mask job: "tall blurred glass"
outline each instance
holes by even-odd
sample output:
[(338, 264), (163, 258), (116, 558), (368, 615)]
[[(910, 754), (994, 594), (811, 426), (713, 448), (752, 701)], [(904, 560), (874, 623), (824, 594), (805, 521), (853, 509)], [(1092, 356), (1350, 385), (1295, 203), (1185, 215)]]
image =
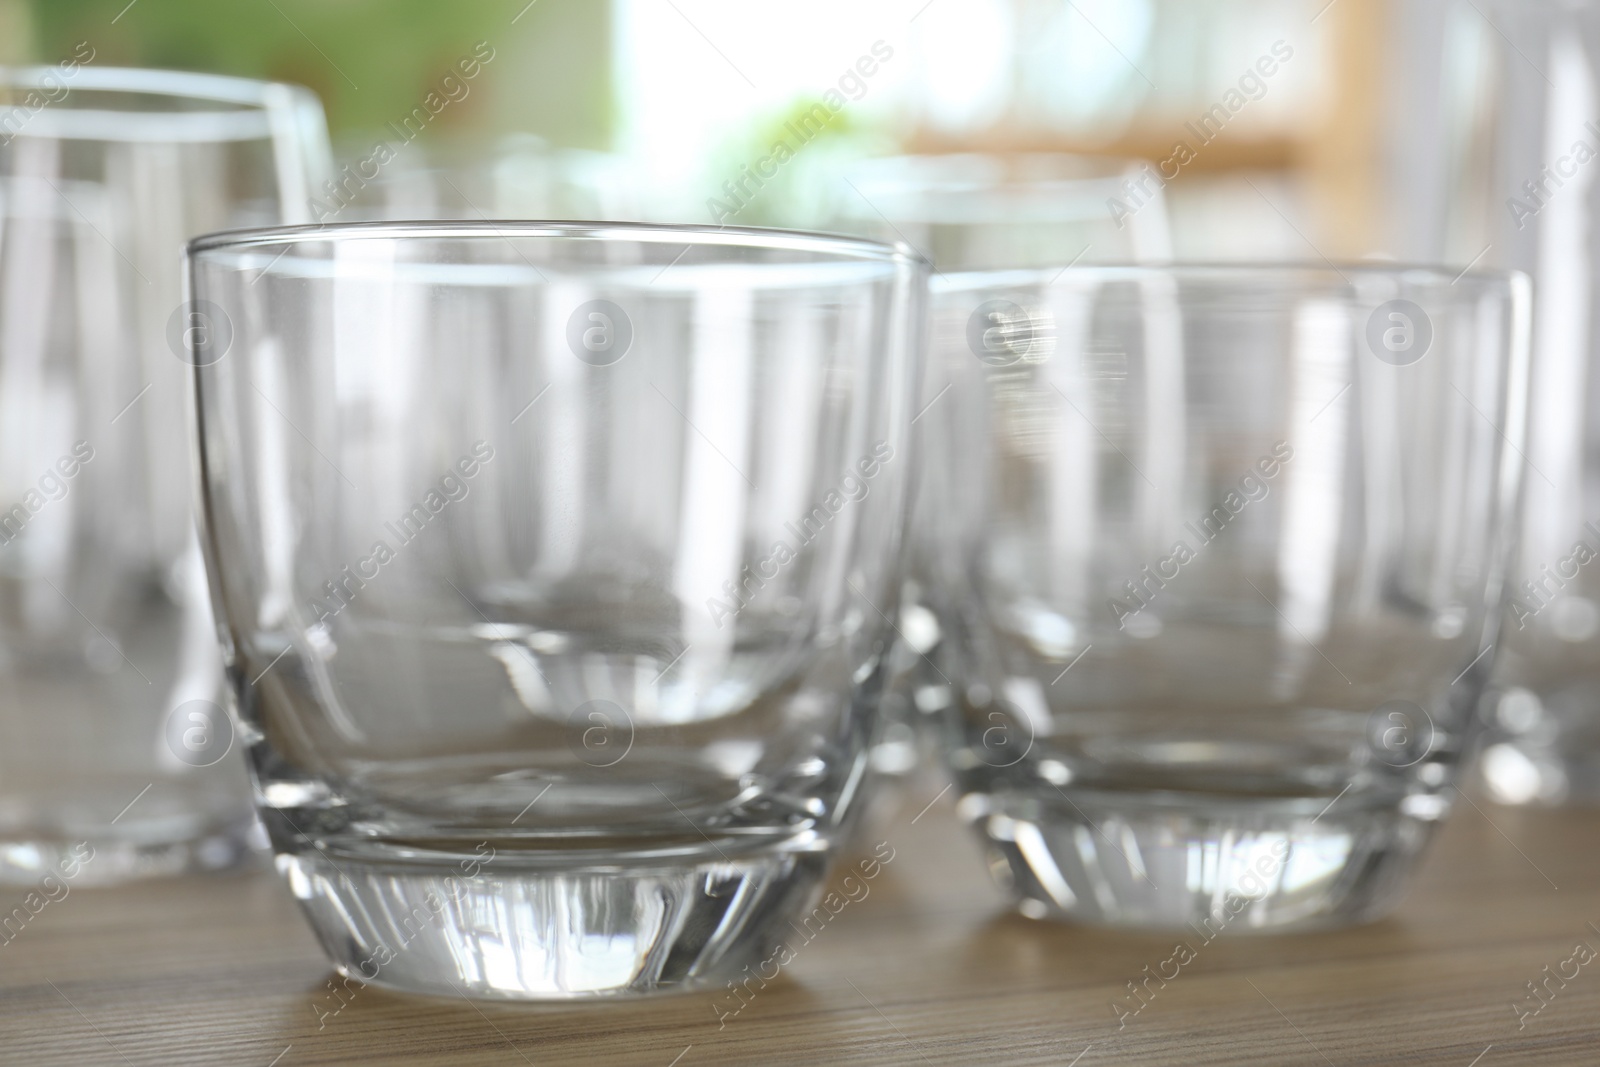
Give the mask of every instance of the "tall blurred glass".
[[(835, 226), (847, 231), (910, 244), (932, 262), (937, 272), (1058, 266), (1064, 263), (1115, 264), (1164, 262), (1171, 257), (1171, 240), (1161, 182), (1150, 180), (1151, 165), (1141, 160), (1053, 153), (1027, 153), (1008, 156), (969, 154), (889, 157), (865, 161), (841, 180), (836, 191)], [(952, 460), (935, 450), (918, 449), (923, 470), (915, 486), (907, 578), (898, 625), (902, 640), (895, 649), (894, 682), (885, 696), (882, 739), (874, 746), (874, 766), (891, 781), (916, 769), (937, 740), (922, 726), (943, 712), (949, 698), (948, 684), (928, 658), (942, 638), (938, 617), (928, 606), (927, 586), (934, 576), (932, 533), (939, 513), (959, 504), (945, 497), (949, 483), (932, 475), (932, 468)], [(949, 379), (932, 359), (925, 366), (919, 391), (917, 433), (924, 438), (935, 420), (923, 421), (942, 400)], [(992, 344), (1016, 327), (999, 315), (985, 326)], [(885, 794), (885, 812), (899, 802), (891, 790)]]
[(1123, 925), (1279, 928), (1330, 925), (1378, 917), (1395, 902), (1417, 855), (1453, 803), (1453, 786), (1493, 655), (1520, 464), (1529, 294), (1524, 276), (1421, 269), (1284, 267), (1058, 268), (946, 273), (934, 280), (932, 353), (944, 396), (925, 416), (923, 455), (941, 502), (927, 531), (938, 551), (930, 597), (946, 636), (934, 658), (948, 686), (947, 749), (960, 792), (958, 809), (991, 849), (991, 868), (1027, 913)]
[(68, 864), (78, 880), (98, 882), (232, 864), (258, 835), (238, 757), (226, 758), (233, 734), (221, 706), (221, 670), (191, 511), (191, 459), (185, 432), (185, 333), (210, 328), (205, 315), (183, 305), (181, 252), (188, 237), (222, 227), (303, 219), (308, 193), (327, 167), (327, 138), (319, 103), (307, 91), (287, 86), (196, 74), (92, 67), (92, 51), (58, 67), (0, 69), (0, 881), (31, 882)]
[(926, 267), (912, 255), (877, 243), (773, 231), (579, 224), (438, 222), (353, 225), (216, 235), (191, 246), (193, 292), (232, 323), (232, 348), (196, 371), (208, 560), (263, 817), (291, 886), (334, 963), (361, 980), (429, 992), (527, 999), (627, 993), (714, 983), (769, 964), (808, 906), (856, 816), (899, 583), (913, 389), (920, 355)]
[(1415, 24), (1414, 49), (1396, 60), (1403, 78), (1421, 61), (1415, 88), (1403, 81), (1402, 109), (1430, 131), (1426, 136), (1400, 138), (1393, 155), (1397, 213), (1422, 224), (1407, 251), (1522, 269), (1534, 279), (1530, 413), (1524, 510), (1506, 625), (1505, 649), (1486, 710), (1491, 729), (1480, 767), (1491, 796), (1509, 803), (1600, 802), (1600, 564), (1600, 402), (1600, 161), (1600, 5), (1589, 0), (1490, 1), (1478, 8), (1460, 3), (1408, 1), (1399, 8)]
[(1151, 165), (1138, 160), (1053, 153), (1025, 153), (1008, 156), (973, 154), (892, 157), (866, 161), (845, 177), (837, 194), (837, 222), (847, 230), (907, 242), (943, 271), (1058, 265), (1071, 260), (1089, 263), (1160, 262), (1171, 257), (1171, 242), (1161, 183), (1146, 175)]
[(316, 222), (341, 223), (364, 221), (522, 219), (527, 220), (652, 221), (650, 199), (627, 158), (607, 152), (553, 146), (535, 135), (519, 134), (503, 138), (488, 147), (406, 145), (395, 149), (380, 166), (371, 151), (363, 158), (374, 161), (363, 168), (360, 162), (341, 171), (339, 195), (314, 200), (311, 213)]

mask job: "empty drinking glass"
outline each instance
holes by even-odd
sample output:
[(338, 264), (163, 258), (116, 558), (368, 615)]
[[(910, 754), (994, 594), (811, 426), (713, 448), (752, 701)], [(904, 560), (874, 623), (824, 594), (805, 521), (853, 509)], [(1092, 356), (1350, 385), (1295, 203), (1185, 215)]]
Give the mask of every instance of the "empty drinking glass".
[(314, 201), (311, 207), (315, 222), (502, 219), (650, 221), (639, 173), (624, 156), (591, 150), (552, 147), (540, 138), (525, 134), (505, 137), (486, 149), (443, 148), (431, 150), (413, 143), (384, 156), (375, 149), (343, 168), (336, 192)]
[(1524, 276), (1408, 268), (1238, 267), (1024, 269), (947, 274), (935, 280), (933, 352), (948, 393), (925, 415), (924, 460), (940, 484), (934, 605), (947, 636), (937, 654), (960, 812), (976, 826), (1023, 912), (1124, 925), (1282, 928), (1366, 920), (1390, 908), (1423, 845), (1445, 814), (1495, 646), (1507, 540), (1521, 464), (1528, 292)]
[(327, 141), (320, 106), (306, 90), (233, 78), (88, 66), (94, 51), (56, 67), (0, 70), (0, 696), (0, 880), (32, 881), (68, 866), (82, 882), (230, 865), (259, 834), (222, 706), (222, 680), (191, 508), (190, 456), (185, 428), (185, 332), (207, 326), (181, 308), (181, 249), (190, 236), (226, 226), (302, 220), (310, 187), (326, 167)]
[(769, 961), (814, 893), (856, 810), (894, 610), (926, 267), (914, 255), (871, 242), (780, 232), (585, 224), (436, 222), (353, 225), (216, 235), (191, 245), (193, 298), (228, 328), (227, 340), (194, 354), (208, 563), (263, 817), (288, 880), (334, 963), (361, 980), (419, 991), (527, 998), (634, 992), (718, 982)]
[[(904, 240), (929, 258), (937, 272), (955, 272), (1058, 265), (1063, 249), (1074, 262), (1105, 263), (1159, 262), (1171, 258), (1171, 242), (1162, 188), (1152, 165), (1138, 160), (1057, 153), (1024, 153), (1009, 156), (970, 154), (889, 157), (865, 161), (839, 185), (836, 223), (840, 228), (882, 238)], [(942, 710), (947, 683), (928, 658), (943, 638), (936, 614), (930, 610), (928, 586), (936, 579), (932, 560), (937, 514), (953, 505), (942, 497), (950, 482), (928, 467), (915, 483), (907, 581), (902, 598), (892, 684), (884, 699), (883, 736), (874, 747), (874, 766), (891, 782), (917, 768), (939, 743), (927, 723)], [(924, 367), (917, 408), (923, 414), (940, 402), (949, 380), (934, 361)], [(900, 805), (894, 790), (882, 790), (880, 804), (886, 816)], [(917, 415), (920, 433), (936, 422)], [(1007, 324), (997, 319), (985, 326), (1004, 332)]]
[(890, 157), (865, 161), (846, 179), (837, 195), (838, 221), (845, 229), (907, 241), (943, 271), (1056, 265), (1072, 259), (1089, 263), (1122, 263), (1167, 260), (1172, 252), (1162, 183), (1153, 165), (1139, 160), (1058, 153), (1023, 153), (1009, 156), (976, 154)]
[[(1394, 113), (1416, 117), (1395, 139), (1395, 210), (1410, 224), (1412, 252), (1527, 271), (1535, 283), (1525, 499), (1502, 657), (1497, 672), (1488, 743), (1479, 766), (1491, 796), (1507, 803), (1600, 803), (1600, 567), (1600, 394), (1600, 326), (1594, 281), (1600, 260), (1595, 158), (1600, 155), (1600, 5), (1590, 0), (1443, 4), (1413, 0), (1402, 7), (1415, 30), (1412, 45), (1393, 61), (1406, 104)], [(1416, 135), (1423, 130), (1450, 129), (1447, 137)]]

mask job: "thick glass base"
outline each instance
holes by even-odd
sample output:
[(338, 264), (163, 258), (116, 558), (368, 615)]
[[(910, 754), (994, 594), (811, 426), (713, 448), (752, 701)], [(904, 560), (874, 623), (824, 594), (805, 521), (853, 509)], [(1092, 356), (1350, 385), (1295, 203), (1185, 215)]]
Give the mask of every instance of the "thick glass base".
[(1546, 806), (1600, 806), (1600, 752), (1593, 747), (1592, 739), (1560, 738), (1551, 743), (1539, 743), (1524, 738), (1494, 743), (1486, 748), (1478, 764), (1478, 772), (1490, 797), (1499, 803), (1517, 805), (1528, 804)]
[(1399, 901), (1405, 880), (1448, 805), (1432, 794), (1409, 796), (1397, 806), (1393, 796), (1365, 799), (1353, 790), (1340, 797), (1249, 798), (1172, 794), (1137, 795), (1069, 789), (1053, 797), (968, 793), (959, 806), (987, 842), (992, 875), (1013, 894), (1023, 915), (1145, 929), (1190, 928), (1208, 938), (1221, 930), (1271, 932), (1340, 926), (1378, 919)]
[(15, 833), (0, 836), (0, 884), (33, 886), (50, 877), (75, 886), (108, 886), (143, 879), (228, 870), (261, 861), (268, 843), (256, 817), (246, 812), (231, 819), (201, 822), (192, 819), (173, 824), (142, 824), (133, 821), (70, 839)]
[(243, 767), (236, 760), (174, 773), (150, 773), (84, 765), (53, 775), (42, 760), (29, 774), (0, 774), (0, 884), (34, 885), (51, 876), (75, 885), (115, 885), (134, 880), (222, 870), (264, 861), (269, 845), (266, 834), (251, 805)]
[(642, 851), (532, 848), (529, 842), (487, 844), (467, 853), (385, 845), (279, 855), (277, 861), (326, 951), (343, 974), (365, 983), (413, 993), (524, 1000), (551, 1000), (721, 988), (772, 954), (773, 946), (791, 933), (790, 919), (805, 911), (821, 889), (829, 852), (813, 834), (808, 839), (752, 845), (727, 839), (683, 848)]
[(1552, 806), (1600, 806), (1600, 683), (1589, 656), (1546, 662), (1515, 661), (1506, 673), (1529, 684), (1506, 684), (1488, 700), (1490, 728), (1475, 769), (1489, 797), (1501, 804)]
[[(36, 885), (50, 876), (74, 886), (105, 886), (146, 878), (166, 878), (190, 873), (229, 869), (266, 855), (267, 837), (246, 799), (242, 783), (217, 774), (193, 783), (107, 774), (90, 782), (77, 777), (0, 792), (0, 885)], [(235, 765), (233, 778), (242, 777)]]

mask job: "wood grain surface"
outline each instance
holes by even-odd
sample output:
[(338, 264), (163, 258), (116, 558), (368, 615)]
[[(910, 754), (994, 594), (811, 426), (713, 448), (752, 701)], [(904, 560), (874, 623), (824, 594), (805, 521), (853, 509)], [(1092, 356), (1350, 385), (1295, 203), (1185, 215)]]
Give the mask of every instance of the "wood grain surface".
[[(783, 976), (719, 1025), (728, 998), (702, 994), (566, 1007), (512, 1007), (410, 997), (358, 986), (335, 996), (332, 975), (287, 891), (270, 871), (73, 891), (45, 908), (0, 951), (0, 1063), (164, 1065), (575, 1064), (689, 1067), (711, 1064), (924, 1064), (1179, 1065), (1296, 1064), (1492, 1067), (1600, 1064), (1600, 960), (1580, 962), (1600, 948), (1600, 812), (1526, 811), (1460, 803), (1398, 914), (1385, 922), (1340, 932), (1275, 937), (1220, 935), (1120, 1027), (1111, 1003), (1129, 998), (1128, 982), (1172, 955), (1173, 936), (1139, 936), (1025, 920), (1010, 913), (982, 869), (978, 846), (951, 815), (950, 793), (924, 781), (877, 833), (896, 853), (865, 898), (851, 904), (801, 949)], [(4, 911), (23, 895), (0, 887)]]

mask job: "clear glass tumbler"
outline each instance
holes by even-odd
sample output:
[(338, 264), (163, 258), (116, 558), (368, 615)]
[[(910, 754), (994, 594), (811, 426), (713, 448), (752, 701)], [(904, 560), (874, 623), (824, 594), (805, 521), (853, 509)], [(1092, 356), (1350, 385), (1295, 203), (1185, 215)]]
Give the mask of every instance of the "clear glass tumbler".
[(895, 606), (927, 268), (911, 253), (871, 242), (782, 232), (588, 224), (436, 222), (350, 225), (213, 235), (190, 246), (193, 298), (230, 327), (228, 343), (194, 360), (208, 565), (262, 813), (283, 871), (335, 965), (364, 981), (422, 992), (526, 999), (626, 993), (721, 982), (764, 960), (811, 900), (856, 811)]
[(328, 150), (320, 104), (304, 89), (224, 77), (93, 67), (91, 48), (58, 67), (0, 69), (0, 749), (0, 881), (31, 882), (90, 851), (76, 878), (89, 883), (230, 865), (259, 837), (238, 755), (226, 759), (232, 740), (192, 511), (184, 333), (207, 325), (182, 305), (182, 250), (188, 238), (223, 226), (302, 220), (311, 183), (324, 171)]
[[(863, 161), (839, 186), (835, 224), (846, 231), (909, 243), (944, 273), (1032, 267), (1058, 269), (1063, 259), (1092, 264), (1158, 263), (1171, 258), (1171, 238), (1161, 183), (1152, 180), (1153, 166), (1135, 159), (1056, 153), (1024, 153), (1007, 156), (975, 153), (888, 157)], [(883, 736), (873, 749), (874, 766), (891, 783), (936, 760), (938, 721), (949, 681), (933, 665), (943, 635), (927, 589), (935, 579), (933, 535), (939, 513), (961, 503), (944, 498), (950, 482), (929, 466), (916, 478), (906, 581), (898, 624), (902, 640), (895, 650), (893, 680), (884, 700)], [(950, 383), (947, 375), (931, 360), (925, 364), (918, 398), (917, 432), (926, 433), (938, 421), (932, 414)], [(1020, 326), (994, 314), (985, 326), (991, 341)], [(904, 799), (888, 788), (877, 793), (884, 816), (889, 817)], [(1118, 215), (1112, 204), (1124, 205), (1127, 215)]]
[(889, 157), (865, 161), (845, 179), (836, 206), (839, 225), (854, 232), (906, 241), (930, 260), (939, 271), (1055, 266), (1072, 259), (1090, 264), (1164, 261), (1171, 258), (1171, 237), (1162, 186), (1153, 165), (1140, 160), (1061, 153), (1022, 153), (1011, 155), (964, 154)]
[(1505, 635), (1480, 771), (1492, 798), (1506, 803), (1600, 803), (1600, 565), (1600, 392), (1600, 301), (1596, 300), (1600, 255), (1600, 202), (1595, 195), (1600, 153), (1600, 4), (1592, 0), (1492, 0), (1481, 5), (1412, 3), (1404, 6), (1420, 22), (1421, 66), (1409, 54), (1396, 60), (1396, 69), (1414, 81), (1401, 114), (1417, 113), (1430, 130), (1449, 128), (1451, 136), (1400, 136), (1395, 160), (1409, 182), (1395, 182), (1396, 211), (1428, 224), (1412, 241), (1422, 254), (1524, 270), (1535, 286), (1525, 500)]
[(378, 221), (441, 220), (479, 221), (488, 219), (650, 221), (641, 178), (628, 159), (620, 155), (583, 149), (553, 147), (532, 134), (509, 135), (482, 149), (445, 148), (430, 150), (421, 145), (405, 145), (387, 157), (374, 145), (340, 170), (335, 191), (312, 203), (313, 221), (328, 223)]
[(1408, 870), (1454, 799), (1452, 788), (1491, 663), (1521, 460), (1529, 293), (1524, 276), (1394, 267), (1197, 267), (1024, 270), (946, 274), (935, 280), (932, 354), (949, 392), (929, 413), (922, 458), (942, 485), (934, 604), (947, 635), (939, 650), (949, 759), (960, 790), (959, 811), (975, 825), (1023, 913), (1121, 925), (1274, 928), (1338, 924), (1377, 917), (1396, 900)]

